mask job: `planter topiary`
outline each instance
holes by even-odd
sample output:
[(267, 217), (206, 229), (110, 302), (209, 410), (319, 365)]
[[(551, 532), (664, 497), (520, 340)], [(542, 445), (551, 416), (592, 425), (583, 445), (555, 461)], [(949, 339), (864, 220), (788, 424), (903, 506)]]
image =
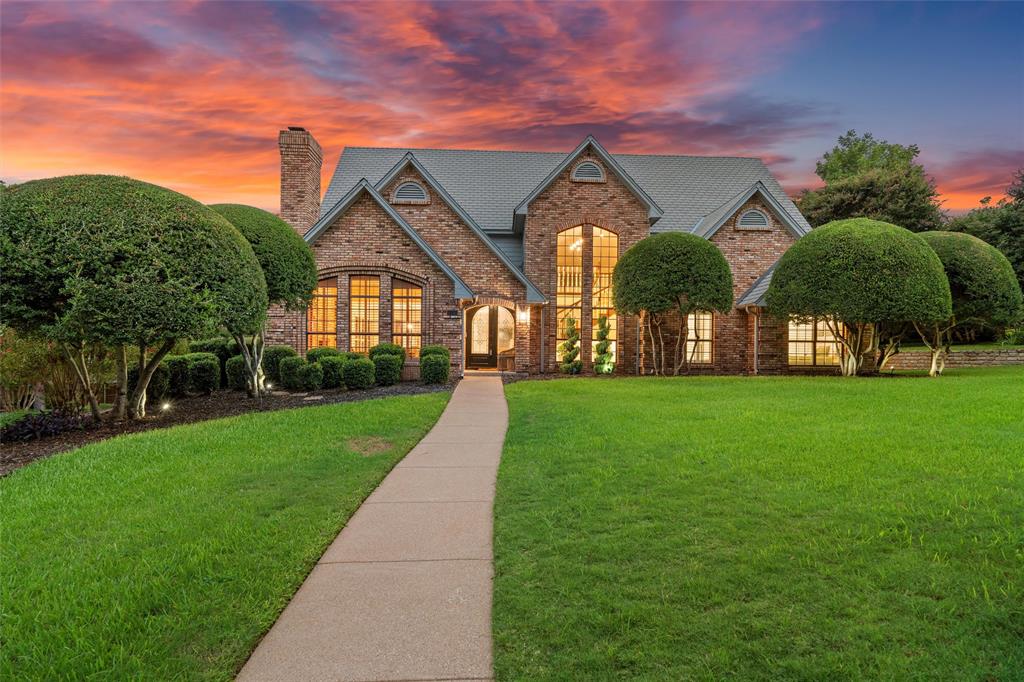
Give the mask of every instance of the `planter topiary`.
[(405, 359), (405, 349), (400, 345), (392, 343), (380, 343), (369, 349), (369, 358), (372, 360), (381, 355), (392, 355), (400, 357), (403, 363)]
[(323, 379), (323, 369), (320, 363), (311, 363), (307, 363), (299, 367), (297, 373), (298, 379), (300, 386), (303, 390), (312, 391), (317, 390), (322, 387)]
[(446, 346), (438, 344), (429, 344), (422, 347), (420, 351), (420, 356), (421, 360), (426, 357), (432, 355), (441, 355), (450, 360), (450, 351)]
[(301, 374), (302, 367), (308, 364), (305, 359), (297, 356), (284, 357), (280, 362), (279, 366), (280, 382), (284, 388), (294, 390), (300, 390), (303, 388)]
[(341, 351), (333, 347), (323, 346), (309, 349), (306, 354), (306, 358), (310, 363), (318, 362), (324, 358), (330, 356), (332, 357), (341, 355)]
[(262, 362), (264, 373), (267, 379), (274, 383), (283, 384), (279, 366), (283, 359), (291, 357), (297, 357), (298, 353), (290, 346), (278, 345), (267, 347), (264, 351)]
[(449, 378), (450, 366), (450, 362), (449, 358), (439, 353), (432, 353), (420, 359), (420, 378), (424, 383), (433, 384), (446, 384)]
[(326, 389), (333, 389), (343, 387), (344, 385), (343, 373), (344, 367), (350, 360), (346, 357), (339, 355), (330, 355), (322, 358), (319, 362), (323, 371), (323, 379), (322, 386)]
[(230, 389), (237, 390), (247, 390), (247, 376), (245, 360), (242, 355), (237, 355), (228, 359), (225, 365), (225, 369), (227, 377), (227, 385)]
[(345, 385), (350, 389), (366, 389), (374, 386), (376, 368), (374, 362), (366, 358), (358, 358), (349, 361), (344, 365), (343, 372), (343, 377)]
[(377, 384), (383, 386), (394, 385), (400, 381), (404, 360), (401, 356), (388, 354), (379, 354), (371, 360), (375, 366), (375, 376)]
[(192, 353), (184, 357), (188, 360), (187, 371), (187, 390), (194, 393), (209, 394), (220, 387), (221, 375), (221, 366), (219, 358), (211, 353)]

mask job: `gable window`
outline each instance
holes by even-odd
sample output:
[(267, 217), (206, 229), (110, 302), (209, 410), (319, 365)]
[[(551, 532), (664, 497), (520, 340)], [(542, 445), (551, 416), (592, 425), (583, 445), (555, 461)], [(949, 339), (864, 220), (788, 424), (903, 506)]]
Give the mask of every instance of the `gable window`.
[(337, 347), (337, 309), (338, 299), (336, 278), (321, 280), (314, 291), (312, 300), (307, 310), (307, 348), (326, 347)]
[(428, 194), (423, 186), (416, 182), (410, 181), (400, 184), (395, 190), (393, 196), (392, 203), (399, 204), (424, 204), (428, 203)]
[(608, 317), (610, 349), (613, 363), (616, 359), (617, 320), (612, 298), (612, 277), (618, 254), (618, 236), (614, 233), (595, 226), (593, 232), (592, 326), (592, 358), (596, 358), (597, 354), (596, 350), (600, 316)]
[(711, 364), (713, 357), (713, 314), (709, 312), (690, 313), (687, 318), (688, 332), (686, 347), (686, 352), (690, 362), (697, 364)]
[(839, 345), (829, 328), (827, 322), (823, 320), (816, 320), (812, 322), (800, 322), (790, 319), (788, 330), (788, 364), (798, 366), (831, 366), (838, 365), (840, 361)]
[(407, 357), (418, 358), (421, 345), (422, 323), (422, 288), (417, 285), (395, 279), (392, 286), (392, 308), (393, 342), (401, 346), (405, 349)]
[(769, 219), (765, 213), (756, 209), (751, 209), (743, 213), (738, 220), (737, 225), (740, 229), (749, 229), (753, 230), (764, 229), (768, 229), (770, 225)]
[(557, 325), (556, 340), (558, 345), (557, 356), (561, 360), (561, 343), (567, 339), (567, 319), (573, 318), (579, 330), (582, 316), (583, 276), (583, 226), (578, 226), (558, 233), (557, 238), (556, 271), (557, 284), (556, 289), (556, 315)]
[(354, 276), (350, 277), (350, 333), (349, 350), (354, 352), (367, 353), (370, 348), (378, 344), (379, 340), (380, 281), (378, 276)]
[(584, 161), (576, 166), (573, 171), (570, 179), (575, 182), (604, 182), (605, 178), (603, 169), (596, 163), (589, 161)]

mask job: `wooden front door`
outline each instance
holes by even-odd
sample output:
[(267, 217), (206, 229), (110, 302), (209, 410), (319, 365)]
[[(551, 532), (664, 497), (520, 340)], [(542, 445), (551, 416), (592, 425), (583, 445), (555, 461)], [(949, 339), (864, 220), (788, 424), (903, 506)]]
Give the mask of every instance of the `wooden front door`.
[(468, 368), (497, 368), (497, 306), (482, 306), (467, 311), (466, 334), (466, 355)]

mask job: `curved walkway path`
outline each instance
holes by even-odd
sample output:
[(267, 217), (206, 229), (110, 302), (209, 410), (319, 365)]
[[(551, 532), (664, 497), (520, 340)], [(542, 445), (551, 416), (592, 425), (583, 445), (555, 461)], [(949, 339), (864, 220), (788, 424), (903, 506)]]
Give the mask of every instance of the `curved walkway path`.
[(392, 471), (350, 519), (247, 662), (237, 679), (245, 681), (356, 680), (360, 681), (483, 680), (493, 677), (491, 642), (492, 552), (492, 512), (497, 469), (507, 426), (507, 407), (500, 378), (475, 376), (461, 381), (436, 425)]

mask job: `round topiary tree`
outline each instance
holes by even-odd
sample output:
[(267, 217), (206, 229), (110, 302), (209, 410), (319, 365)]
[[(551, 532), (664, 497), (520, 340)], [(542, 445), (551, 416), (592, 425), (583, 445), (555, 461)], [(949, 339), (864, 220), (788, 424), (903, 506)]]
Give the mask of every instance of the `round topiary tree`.
[(947, 319), (926, 324), (915, 323), (916, 329), (931, 352), (930, 376), (936, 376), (942, 373), (953, 337), (953, 332), (959, 325), (974, 324), (999, 327), (1013, 324), (1020, 319), (1022, 311), (1022, 293), (1011, 263), (999, 250), (980, 239), (965, 233), (934, 231), (921, 233), (922, 237), (937, 254), (945, 270), (952, 296), (952, 315)]
[[(318, 279), (316, 264), (312, 251), (302, 238), (284, 221), (268, 212), (251, 206), (231, 204), (217, 204), (210, 207), (234, 225), (251, 245), (264, 275), (269, 303), (279, 305), (286, 310), (305, 310), (310, 304)], [(247, 324), (226, 323), (227, 328), (241, 348), (248, 374), (248, 391), (251, 397), (261, 397), (266, 391), (262, 365), (265, 342), (265, 317), (256, 328)]]
[(862, 218), (832, 222), (814, 230), (795, 243), (781, 258), (773, 275), (767, 296), (768, 311), (775, 316), (803, 320), (825, 320), (841, 347), (841, 369), (844, 376), (856, 375), (870, 346), (869, 335), (872, 327), (882, 323), (931, 323), (947, 319), (951, 314), (951, 300), (949, 286), (939, 258), (921, 236), (891, 224)]
[(613, 303), (620, 313), (639, 316), (641, 321), (641, 359), (644, 355), (644, 332), (650, 338), (653, 374), (665, 374), (666, 361), (662, 326), (666, 314), (674, 310), (679, 316), (673, 371), (677, 375), (683, 366), (690, 367), (683, 343), (688, 334), (687, 319), (690, 314), (699, 311), (727, 312), (731, 309), (733, 299), (731, 270), (723, 255), (714, 244), (693, 234), (671, 232), (648, 237), (633, 246), (619, 259), (613, 274)]
[[(265, 316), (267, 304), (266, 284), (251, 246), (229, 222), (201, 204), (177, 192), (124, 177), (83, 174), (28, 182), (5, 189), (0, 220), (0, 252), (6, 269), (0, 287), (4, 318), (15, 328), (35, 330), (63, 343), (84, 384), (89, 380), (73, 350), (94, 341), (117, 349), (119, 388), (116, 415), (145, 416), (146, 390), (152, 375), (178, 339), (202, 337), (226, 321), (236, 327), (256, 327)], [(128, 395), (128, 346), (138, 348), (138, 378)]]

